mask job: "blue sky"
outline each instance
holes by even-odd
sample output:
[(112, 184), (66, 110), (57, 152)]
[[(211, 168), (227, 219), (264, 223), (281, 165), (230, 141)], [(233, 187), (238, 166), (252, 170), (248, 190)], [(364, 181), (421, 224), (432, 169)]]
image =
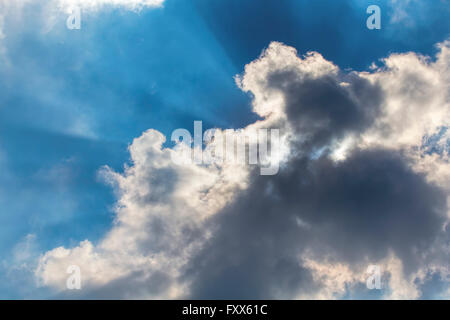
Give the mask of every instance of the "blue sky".
[[(0, 62), (0, 261), (0, 298), (21, 298), (46, 293), (23, 287), (20, 279), (12, 282), (4, 278), (19, 245), (29, 234), (36, 235), (33, 252), (43, 252), (59, 246), (72, 246), (86, 238), (95, 243), (112, 226), (115, 197), (111, 188), (98, 177), (98, 170), (105, 164), (119, 172), (129, 160), (127, 146), (146, 129), (153, 128), (167, 135), (178, 127), (192, 130), (193, 120), (202, 120), (205, 127), (238, 128), (248, 125), (258, 118), (251, 110), (251, 97), (236, 86), (234, 76), (243, 72), (246, 64), (256, 59), (273, 40), (296, 48), (300, 54), (315, 50), (344, 70), (369, 70), (369, 66), (392, 53), (412, 51), (433, 57), (437, 50), (435, 44), (449, 38), (449, 1), (411, 1), (402, 9), (389, 1), (279, 0), (166, 0), (162, 8), (145, 8), (138, 12), (110, 7), (97, 11), (82, 12), (81, 30), (68, 30), (65, 25), (67, 14), (59, 12), (51, 30), (45, 30), (45, 10), (38, 4), (24, 6), (21, 19), (11, 16), (4, 18), (4, 43), (7, 59)], [(371, 4), (379, 4), (382, 14), (382, 30), (368, 30), (365, 25), (368, 16), (364, 10)], [(407, 15), (395, 18), (403, 9)]]

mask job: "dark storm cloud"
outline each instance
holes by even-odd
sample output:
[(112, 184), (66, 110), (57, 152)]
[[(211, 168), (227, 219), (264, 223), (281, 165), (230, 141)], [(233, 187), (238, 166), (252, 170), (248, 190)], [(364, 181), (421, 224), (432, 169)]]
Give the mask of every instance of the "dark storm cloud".
[[(264, 63), (247, 67), (242, 88), (261, 95), (255, 97), (255, 104), (282, 101), (265, 120), (289, 139), (289, 155), (276, 176), (261, 176), (258, 167), (250, 171), (247, 188), (234, 192), (234, 199), (224, 208), (196, 224), (197, 214), (176, 216), (178, 210), (190, 209), (183, 202), (178, 206), (172, 204), (178, 199), (167, 194), (177, 194), (178, 178), (176, 172), (151, 166), (137, 167), (139, 174), (132, 176), (132, 199), (131, 204), (140, 204), (130, 222), (143, 213), (150, 215), (138, 228), (124, 231), (140, 234), (131, 242), (145, 258), (162, 253), (162, 266), (156, 274), (150, 270), (132, 273), (98, 288), (91, 288), (82, 295), (88, 297), (131, 297), (166, 296), (173, 285), (179, 290), (187, 288), (182, 297), (199, 299), (255, 299), (329, 296), (338, 291), (339, 297), (384, 297), (399, 288), (388, 288), (380, 294), (371, 293), (360, 280), (369, 264), (387, 262), (389, 270), (382, 270), (387, 286), (394, 277), (401, 277), (393, 284), (403, 290), (413, 274), (428, 267), (434, 270), (446, 265), (445, 247), (450, 234), (442, 230), (446, 217), (446, 193), (428, 182), (424, 176), (412, 170), (409, 158), (397, 150), (376, 148), (362, 149), (355, 147), (347, 151), (345, 159), (338, 161), (332, 159), (334, 144), (350, 136), (356, 140), (375, 124), (386, 102), (382, 89), (355, 73), (343, 74), (317, 56), (279, 65), (272, 56), (281, 45), (276, 43), (260, 58)], [(150, 205), (160, 202), (170, 208), (154, 216)], [(327, 270), (344, 276), (331, 283), (327, 282)], [(154, 152), (154, 144), (138, 143), (135, 150), (140, 152), (149, 148)], [(155, 192), (154, 196), (140, 193), (144, 185)], [(153, 159), (149, 155), (140, 164)], [(427, 283), (415, 287), (427, 289)], [(186, 176), (197, 178), (194, 171)], [(145, 263), (136, 268), (147, 269)], [(124, 259), (134, 259), (132, 254)], [(314, 262), (320, 267), (314, 270)]]
[(302, 266), (301, 258), (307, 252), (319, 258), (329, 257), (352, 266), (385, 258), (391, 250), (402, 260), (406, 274), (418, 270), (424, 256), (434, 243), (445, 219), (446, 197), (441, 190), (427, 183), (424, 177), (412, 171), (400, 153), (387, 150), (355, 150), (342, 162), (333, 162), (326, 151), (316, 159), (310, 153), (349, 133), (358, 134), (368, 127), (378, 114), (383, 98), (380, 89), (355, 75), (347, 76), (348, 86), (342, 87), (338, 78), (329, 76), (318, 79), (299, 79), (295, 73), (283, 72), (270, 75), (270, 89), (280, 90), (284, 95), (289, 122), (303, 138), (302, 142), (293, 144), (292, 159), (274, 176), (260, 176), (258, 170), (252, 173), (249, 188), (210, 221), (215, 231), (213, 238), (190, 263), (185, 276), (193, 281), (192, 298), (259, 298), (292, 297), (299, 293), (312, 294), (322, 285), (314, 282), (310, 271)]
[[(381, 89), (355, 74), (344, 76), (327, 75), (319, 78), (312, 78), (308, 76), (299, 77), (296, 72), (283, 71), (272, 73), (268, 78), (268, 86), (272, 89), (280, 90), (283, 94), (286, 105), (286, 113), (290, 123), (294, 127), (296, 135), (307, 138), (302, 147), (308, 150), (312, 147), (319, 148), (327, 144), (333, 139), (337, 139), (348, 133), (359, 133), (368, 127), (379, 113), (383, 97)], [(345, 81), (346, 85), (342, 85)]]
[[(412, 172), (405, 164), (400, 156), (383, 150), (355, 152), (347, 161), (336, 164), (325, 157), (316, 160), (296, 159), (276, 176), (263, 176), (255, 175), (248, 191), (222, 212), (212, 222), (217, 228), (214, 238), (191, 263), (190, 275), (195, 277), (192, 295), (196, 298), (272, 298), (279, 292), (289, 296), (298, 290), (304, 293), (312, 293), (318, 284), (313, 284), (309, 271), (301, 267), (299, 256), (308, 249), (321, 258), (331, 254), (335, 259), (352, 264), (363, 262), (366, 257), (372, 261), (385, 258), (391, 249), (404, 263), (406, 272), (415, 271), (420, 264), (424, 254), (429, 250), (444, 221), (445, 197), (439, 190), (425, 182), (424, 178)], [(303, 226), (295, 221), (302, 221)]]

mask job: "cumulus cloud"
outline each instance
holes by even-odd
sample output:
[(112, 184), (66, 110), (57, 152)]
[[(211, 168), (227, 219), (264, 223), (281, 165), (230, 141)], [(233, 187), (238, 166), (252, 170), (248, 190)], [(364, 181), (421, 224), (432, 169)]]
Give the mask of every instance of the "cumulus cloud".
[(83, 286), (81, 297), (116, 298), (338, 298), (368, 294), (365, 285), (367, 265), (377, 264), (382, 268), (384, 288), (378, 297), (391, 298), (420, 298), (430, 274), (439, 274), (443, 282), (448, 278), (449, 252), (448, 215), (449, 179), (448, 144), (449, 106), (448, 69), (450, 65), (450, 46), (447, 41), (439, 45), (439, 53), (435, 60), (412, 53), (391, 55), (384, 60), (384, 66), (369, 72), (344, 72), (314, 51), (300, 58), (294, 48), (274, 42), (235, 79), (239, 87), (253, 96), (253, 111), (262, 118), (242, 130), (249, 133), (256, 128), (280, 128), (280, 151), (276, 156), (281, 162), (279, 174), (271, 176), (262, 176), (257, 167), (238, 164), (200, 164), (171, 160), (188, 156), (180, 147), (163, 147), (166, 137), (154, 130), (147, 130), (129, 146), (131, 164), (118, 174), (105, 166), (100, 175), (113, 186), (118, 198), (114, 227), (97, 243), (84, 241), (74, 248), (57, 248), (42, 254), (36, 273), (41, 285), (50, 286), (64, 296), (67, 266), (81, 266)]
[(124, 174), (116, 173), (106, 167), (101, 172), (101, 176), (113, 185), (119, 199), (116, 209), (117, 214), (114, 227), (96, 247), (88, 241), (82, 242), (79, 247), (72, 249), (58, 248), (47, 253), (42, 257), (40, 266), (37, 272), (44, 284), (62, 288), (66, 274), (59, 272), (69, 263), (80, 266), (86, 283), (96, 288), (127, 277), (135, 272), (145, 281), (165, 282), (156, 289), (149, 287), (146, 293), (131, 291), (124, 296), (137, 298), (136, 294), (142, 294), (146, 297), (177, 297), (184, 292), (178, 281), (181, 266), (185, 265), (190, 256), (210, 235), (204, 224), (208, 217), (222, 208), (231, 197), (235, 189), (241, 188), (246, 176), (233, 169), (233, 172), (213, 166), (205, 167), (187, 163), (174, 164), (172, 157), (185, 157), (185, 153), (162, 147), (166, 137), (154, 130), (149, 130), (134, 141), (130, 148), (132, 167), (126, 167)]

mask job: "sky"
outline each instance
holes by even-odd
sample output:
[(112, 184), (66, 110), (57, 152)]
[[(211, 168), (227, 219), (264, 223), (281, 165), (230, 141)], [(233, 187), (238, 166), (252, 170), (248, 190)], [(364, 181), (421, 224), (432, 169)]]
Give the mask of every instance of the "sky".
[[(450, 232), (448, 228), (450, 198), (449, 127), (450, 119), (450, 1), (443, 0), (0, 0), (0, 299), (68, 298), (167, 299), (189, 298), (218, 299), (449, 299)], [(215, 165), (175, 164), (171, 158), (181, 156), (170, 139), (175, 128), (194, 130), (194, 121), (202, 121), (204, 130), (279, 128), (281, 137), (280, 167), (276, 175), (265, 176), (252, 166), (232, 164)], [(366, 287), (368, 265), (381, 266), (383, 288), (372, 291)], [(381, 29), (367, 29), (367, 7), (376, 4), (381, 9)], [(70, 265), (80, 266), (82, 289), (70, 291), (66, 285)], [(69, 29), (65, 23), (74, 8), (81, 8), (81, 29)]]

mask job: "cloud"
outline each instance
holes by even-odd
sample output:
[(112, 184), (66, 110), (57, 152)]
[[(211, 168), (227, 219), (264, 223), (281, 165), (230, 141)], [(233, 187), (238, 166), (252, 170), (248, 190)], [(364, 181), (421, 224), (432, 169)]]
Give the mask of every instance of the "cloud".
[(10, 35), (22, 30), (25, 24), (30, 25), (29, 16), (29, 11), (25, 20), (24, 15), (25, 9), (29, 9), (33, 14), (33, 18), (37, 18), (43, 22), (41, 27), (43, 32), (48, 32), (53, 28), (61, 13), (67, 14), (71, 14), (75, 6), (86, 12), (96, 12), (105, 8), (118, 8), (127, 10), (138, 11), (147, 8), (155, 8), (163, 6), (165, 0), (48, 0), (44, 1), (36, 0), (0, 0), (0, 58), (5, 63), (9, 63), (7, 55), (7, 47), (5, 43)]
[(158, 7), (163, 5), (164, 0), (53, 0), (62, 8), (67, 8), (75, 6), (79, 7), (85, 10), (96, 10), (102, 7), (107, 6), (119, 7), (130, 10), (137, 10), (141, 9), (145, 7)]
[[(86, 240), (73, 248), (57, 248), (42, 254), (36, 274), (42, 285), (52, 287), (62, 297), (110, 298), (340, 298), (355, 294), (368, 294), (365, 283), (367, 265), (376, 264), (382, 266), (384, 287), (379, 298), (419, 298), (430, 271), (447, 279), (449, 250), (448, 215), (449, 180), (436, 173), (449, 173), (448, 151), (449, 99), (448, 90), (449, 42), (441, 43), (435, 60), (412, 53), (391, 55), (384, 60), (384, 66), (370, 72), (344, 72), (314, 51), (300, 58), (294, 48), (275, 41), (235, 79), (239, 87), (253, 96), (253, 111), (262, 118), (242, 130), (250, 132), (256, 128), (280, 128), (280, 153), (276, 155), (281, 161), (279, 174), (272, 176), (261, 176), (258, 167), (235, 164), (203, 165), (171, 161), (186, 156), (182, 148), (163, 147), (166, 137), (154, 130), (147, 130), (129, 146), (131, 164), (118, 174), (105, 166), (100, 175), (113, 186), (117, 196), (115, 223), (109, 232), (96, 244)], [(66, 268), (73, 264), (81, 266), (83, 290), (75, 295), (65, 290)]]
[(5, 29), (7, 24), (11, 18), (16, 18), (22, 11), (24, 5), (28, 4), (31, 0), (19, 0), (15, 1), (7, 0), (0, 0), (0, 60), (4, 63), (8, 63), (6, 56), (6, 51), (5, 42), (7, 35)]
[[(99, 290), (99, 286), (116, 284), (131, 274), (137, 274), (144, 282), (165, 281), (157, 289), (149, 287), (145, 294), (141, 292), (145, 297), (177, 297), (184, 291), (177, 281), (181, 266), (185, 265), (188, 258), (202, 243), (204, 239), (210, 236), (204, 226), (206, 219), (223, 207), (236, 189), (241, 187), (242, 179), (235, 170), (223, 173), (228, 170), (189, 164), (174, 164), (171, 157), (184, 157), (182, 150), (178, 151), (161, 147), (166, 140), (162, 134), (154, 130), (149, 130), (140, 137), (134, 140), (130, 148), (132, 167), (126, 167), (124, 174), (119, 174), (106, 167), (101, 172), (101, 176), (115, 187), (119, 199), (116, 209), (117, 214), (114, 227), (96, 247), (87, 240), (82, 242), (79, 247), (72, 249), (58, 248), (47, 253), (42, 257), (40, 266), (37, 272), (43, 284), (62, 288), (66, 275), (60, 270), (65, 270), (67, 263), (78, 265), (82, 269), (83, 279), (93, 290)], [(120, 297), (139, 297), (137, 291), (130, 291), (131, 296), (123, 296), (120, 290), (115, 293)]]
[(410, 23), (408, 17), (408, 7), (410, 10), (410, 6), (411, 4), (418, 5), (417, 1), (413, 0), (390, 0), (388, 4), (389, 4), (389, 6), (393, 11), (393, 13), (390, 19), (392, 23), (396, 23), (403, 22)]
[[(428, 250), (435, 245), (436, 236), (440, 234), (444, 221), (445, 199), (441, 192), (428, 184), (404, 165), (399, 156), (383, 151), (371, 151), (354, 154), (346, 160), (336, 164), (324, 157), (313, 161), (303, 158), (296, 159), (286, 165), (287, 170), (274, 177), (257, 176), (244, 194), (217, 216), (217, 220), (211, 223), (218, 227), (214, 238), (191, 263), (197, 278), (192, 288), (195, 298), (230, 298), (234, 297), (243, 298), (286, 298), (303, 294), (299, 288), (309, 287), (301, 281), (311, 276), (301, 261), (305, 256), (313, 260), (332, 259), (337, 263), (364, 270), (372, 261), (382, 260), (391, 251), (405, 263), (407, 273), (416, 272)], [(289, 287), (294, 282), (293, 275), (298, 283), (293, 288)], [(289, 272), (283, 268), (291, 266)], [(249, 281), (242, 284), (243, 278)], [(248, 292), (241, 288), (246, 287)]]

